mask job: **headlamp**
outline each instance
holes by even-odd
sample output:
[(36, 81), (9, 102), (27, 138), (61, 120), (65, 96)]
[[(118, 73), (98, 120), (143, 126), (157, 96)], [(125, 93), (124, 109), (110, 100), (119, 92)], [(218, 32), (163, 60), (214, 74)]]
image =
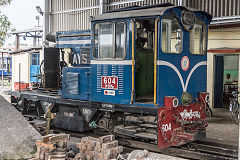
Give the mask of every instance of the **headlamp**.
[(195, 16), (192, 12), (186, 11), (182, 11), (181, 18), (181, 22), (185, 29), (187, 30), (191, 30), (195, 22)]

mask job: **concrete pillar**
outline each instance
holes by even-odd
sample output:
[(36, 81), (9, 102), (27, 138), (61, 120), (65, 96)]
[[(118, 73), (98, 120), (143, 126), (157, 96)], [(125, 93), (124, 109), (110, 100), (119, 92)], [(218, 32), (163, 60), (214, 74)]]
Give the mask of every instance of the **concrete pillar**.
[(178, 6), (186, 6), (186, 0), (178, 0)]
[(46, 35), (50, 33), (50, 6), (51, 0), (44, 0), (44, 9), (45, 7), (44, 16), (44, 23), (43, 34), (43, 38), (42, 36), (43, 40), (43, 44), (46, 39)]
[(18, 51), (19, 50), (19, 46), (20, 42), (18, 41), (20, 41), (19, 36), (20, 35), (16, 34), (16, 46), (15, 50)]
[(214, 107), (214, 63), (215, 65), (214, 59), (214, 55), (215, 57), (214, 53), (207, 53), (207, 91), (210, 95), (210, 104), (209, 102), (210, 107)]
[(99, 0), (99, 4), (100, 6), (99, 10), (99, 14), (102, 14), (107, 11), (107, 0)]
[(37, 38), (35, 36), (33, 39), (33, 47), (36, 47), (37, 46), (36, 42), (37, 44)]

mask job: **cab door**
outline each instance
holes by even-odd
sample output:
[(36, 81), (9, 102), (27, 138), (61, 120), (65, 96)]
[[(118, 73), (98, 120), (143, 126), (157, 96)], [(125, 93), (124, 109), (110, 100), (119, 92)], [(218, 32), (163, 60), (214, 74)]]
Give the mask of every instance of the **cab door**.
[(158, 31), (157, 29), (159, 21), (158, 17), (157, 20), (154, 16), (153, 18), (147, 18), (135, 19), (133, 26), (134, 30), (133, 31), (133, 36), (135, 36), (134, 41), (134, 47), (131, 48), (135, 48), (134, 53), (134, 58), (135, 62), (134, 67), (135, 76), (134, 78), (135, 103), (154, 104), (156, 104), (156, 96), (157, 67), (156, 68), (157, 60), (157, 43), (154, 43), (158, 41), (157, 40)]

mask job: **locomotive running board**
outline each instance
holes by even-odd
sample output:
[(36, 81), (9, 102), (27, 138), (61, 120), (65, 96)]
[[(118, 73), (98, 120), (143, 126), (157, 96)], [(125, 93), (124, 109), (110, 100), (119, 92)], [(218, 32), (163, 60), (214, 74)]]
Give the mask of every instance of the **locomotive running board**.
[(114, 133), (116, 133), (122, 135), (128, 136), (134, 138), (139, 138), (152, 141), (157, 141), (157, 132), (156, 134), (145, 132), (138, 131), (139, 127), (135, 126), (130, 126), (124, 127), (123, 125), (119, 125), (114, 127)]

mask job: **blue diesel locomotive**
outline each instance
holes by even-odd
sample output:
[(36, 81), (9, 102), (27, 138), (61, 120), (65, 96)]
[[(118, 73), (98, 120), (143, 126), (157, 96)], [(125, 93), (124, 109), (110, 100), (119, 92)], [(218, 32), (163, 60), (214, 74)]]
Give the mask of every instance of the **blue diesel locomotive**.
[[(43, 107), (50, 103), (54, 105), (56, 116), (54, 123), (56, 127), (82, 132), (97, 129), (138, 139), (146, 139), (158, 143), (159, 148), (183, 144), (191, 141), (206, 138), (206, 105), (209, 100), (209, 96), (206, 92), (207, 39), (208, 27), (212, 17), (205, 12), (183, 7), (158, 5), (158, 6), (124, 8), (91, 17), (91, 30), (57, 32), (57, 47), (61, 51), (60, 58), (64, 63), (60, 62), (62, 75), (61, 84), (61, 97), (49, 95), (38, 91), (13, 92), (12, 94), (22, 100), (35, 102)], [(67, 56), (69, 64), (65, 63)]]

